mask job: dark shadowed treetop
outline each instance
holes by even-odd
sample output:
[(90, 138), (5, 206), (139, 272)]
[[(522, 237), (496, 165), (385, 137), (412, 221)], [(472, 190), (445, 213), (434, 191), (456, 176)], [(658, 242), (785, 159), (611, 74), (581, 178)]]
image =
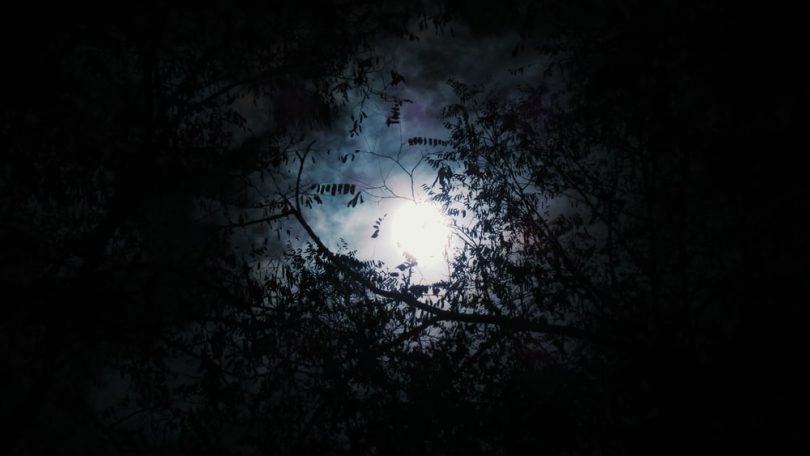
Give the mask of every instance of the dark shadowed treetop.
[[(786, 10), (727, 9), (713, 2), (578, 1), (503, 2), (292, 2), (243, 7), (223, 3), (195, 10), (152, 4), (102, 12), (63, 7), (6, 17), (2, 34), (7, 83), (0, 127), (0, 279), (7, 297), (2, 327), (9, 455), (48, 450), (67, 453), (356, 454), (609, 454), (677, 452), (700, 444), (719, 452), (751, 447), (773, 451), (798, 438), (798, 427), (788, 416), (806, 396), (798, 355), (807, 238), (797, 220), (807, 206), (802, 168), (791, 163), (803, 124), (806, 71), (799, 70), (798, 16)], [(399, 72), (380, 51), (434, 32), (450, 44), (456, 27), (471, 36), (507, 36), (515, 40), (512, 56), (536, 55), (544, 67), (524, 67), (529, 82), (506, 97), (458, 77), (450, 81), (455, 101), (442, 108), (445, 136), (402, 138), (401, 154), (417, 154), (432, 177), (420, 190), (445, 211), (456, 243), (449, 257), (447, 280), (417, 281), (412, 257), (398, 265), (360, 257), (346, 241), (333, 248), (311, 216), (339, 197), (347, 213), (374, 196), (370, 185), (309, 180), (318, 133), (352, 114), (351, 135), (373, 120), (398, 129), (409, 104), (394, 91), (416, 76)], [(363, 102), (385, 106), (386, 119), (368, 119)], [(391, 222), (384, 216), (368, 222), (373, 239)], [(329, 160), (371, 160), (342, 150)]]

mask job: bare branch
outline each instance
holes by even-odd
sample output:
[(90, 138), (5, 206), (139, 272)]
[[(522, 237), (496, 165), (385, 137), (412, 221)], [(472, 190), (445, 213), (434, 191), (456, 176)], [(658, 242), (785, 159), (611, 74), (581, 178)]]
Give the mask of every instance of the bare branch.
[(513, 318), (496, 315), (465, 313), (444, 310), (419, 301), (416, 297), (404, 291), (396, 290), (387, 290), (380, 287), (367, 277), (356, 270), (341, 257), (327, 248), (304, 218), (300, 211), (295, 211), (293, 214), (320, 252), (350, 278), (363, 286), (374, 294), (401, 302), (427, 313), (434, 315), (437, 321), (451, 321), (474, 324), (495, 325), (515, 331), (527, 331), (575, 338), (595, 343), (607, 345), (614, 345), (616, 341), (576, 327), (552, 324), (542, 320), (533, 320), (522, 318)]

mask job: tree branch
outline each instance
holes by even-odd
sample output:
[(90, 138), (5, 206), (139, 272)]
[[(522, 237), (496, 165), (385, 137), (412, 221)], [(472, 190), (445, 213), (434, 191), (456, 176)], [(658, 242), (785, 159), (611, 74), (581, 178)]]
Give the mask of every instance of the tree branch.
[(249, 226), (251, 225), (265, 223), (284, 218), (293, 215), (294, 211), (290, 210), (285, 210), (279, 213), (259, 219), (252, 220), (243, 222), (234, 223), (223, 225), (218, 225), (217, 228), (222, 230), (227, 229), (237, 228)]
[(616, 341), (579, 328), (561, 325), (551, 324), (544, 320), (534, 320), (494, 315), (467, 313), (443, 310), (422, 302), (412, 295), (404, 291), (383, 289), (361, 273), (357, 271), (340, 256), (334, 253), (326, 247), (299, 211), (293, 210), (293, 214), (299, 223), (317, 247), (319, 251), (351, 278), (375, 294), (401, 302), (434, 316), (437, 321), (452, 321), (464, 323), (494, 325), (516, 331), (527, 331), (575, 338), (586, 341), (606, 345), (615, 345)]

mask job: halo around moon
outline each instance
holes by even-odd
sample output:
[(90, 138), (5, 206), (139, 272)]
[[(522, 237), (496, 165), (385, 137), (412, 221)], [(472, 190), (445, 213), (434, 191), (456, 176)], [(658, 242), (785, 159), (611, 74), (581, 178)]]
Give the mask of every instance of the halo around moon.
[(401, 253), (414, 257), (419, 264), (430, 264), (442, 258), (449, 242), (450, 231), (447, 219), (439, 209), (429, 203), (417, 203), (407, 202), (397, 209), (392, 218), (392, 238), (396, 248)]

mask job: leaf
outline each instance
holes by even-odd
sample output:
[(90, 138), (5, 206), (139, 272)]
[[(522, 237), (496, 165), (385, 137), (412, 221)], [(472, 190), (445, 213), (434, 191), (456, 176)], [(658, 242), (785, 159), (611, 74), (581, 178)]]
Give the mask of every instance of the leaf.
[(400, 74), (393, 70), (391, 70), (391, 80), (390, 84), (391, 86), (395, 86), (399, 84), (401, 82), (405, 82), (405, 78)]
[(362, 194), (358, 193), (347, 203), (347, 207), (354, 207), (356, 206), (358, 201), (358, 197)]
[(411, 286), (411, 291), (415, 294), (423, 294), (427, 293), (429, 287), (424, 285), (415, 285)]

